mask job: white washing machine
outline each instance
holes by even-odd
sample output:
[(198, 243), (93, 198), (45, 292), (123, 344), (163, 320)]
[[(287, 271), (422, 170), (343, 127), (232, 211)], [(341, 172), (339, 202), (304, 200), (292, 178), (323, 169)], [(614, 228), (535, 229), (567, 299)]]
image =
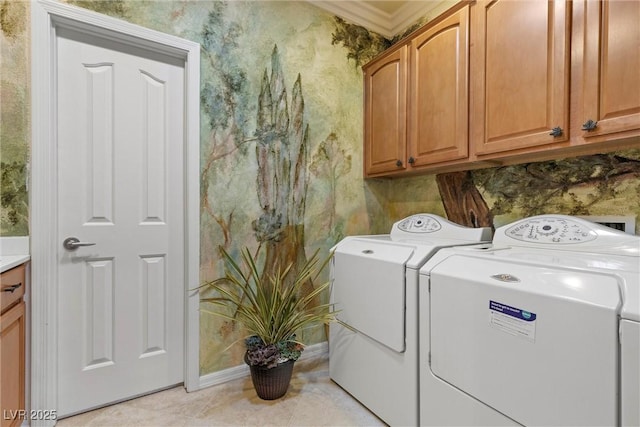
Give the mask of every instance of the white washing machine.
[(497, 229), (492, 244), (441, 250), (421, 268), (419, 289), (420, 373), (420, 421), (422, 425), (472, 425), (639, 426), (640, 419), (640, 237), (627, 234), (574, 217), (559, 215), (542, 215), (521, 220)]
[(332, 379), (389, 425), (417, 425), (419, 412), (418, 401), (418, 287), (419, 269), (439, 248), (473, 244), (491, 239), (491, 230), (487, 228), (465, 228), (433, 214), (417, 214), (395, 223), (389, 235), (357, 236), (347, 237), (335, 246), (331, 266), (332, 293), (331, 300), (339, 312), (337, 316), (339, 322), (330, 324), (329, 350), (330, 358), (329, 372)]

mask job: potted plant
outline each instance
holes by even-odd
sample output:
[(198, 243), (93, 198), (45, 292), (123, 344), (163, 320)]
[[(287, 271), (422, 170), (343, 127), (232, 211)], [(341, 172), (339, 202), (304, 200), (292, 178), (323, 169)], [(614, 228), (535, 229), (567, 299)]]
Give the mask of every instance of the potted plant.
[(273, 275), (265, 274), (258, 266), (258, 254), (252, 255), (248, 247), (241, 250), (242, 268), (225, 250), (221, 249), (225, 263), (225, 276), (201, 285), (207, 291), (200, 301), (224, 307), (224, 310), (202, 310), (235, 321), (246, 329), (249, 335), (245, 340), (246, 350), (244, 360), (250, 367), (253, 384), (259, 397), (266, 400), (281, 398), (287, 391), (294, 363), (300, 356), (304, 346), (296, 337), (298, 333), (311, 326), (318, 324), (326, 324), (334, 320), (334, 311), (331, 304), (315, 304), (316, 298), (329, 287), (329, 282), (316, 285), (311, 292), (303, 294), (302, 290), (307, 282), (315, 280), (330, 258), (321, 264), (317, 252), (304, 265), (297, 269), (291, 264), (283, 268), (275, 268)]

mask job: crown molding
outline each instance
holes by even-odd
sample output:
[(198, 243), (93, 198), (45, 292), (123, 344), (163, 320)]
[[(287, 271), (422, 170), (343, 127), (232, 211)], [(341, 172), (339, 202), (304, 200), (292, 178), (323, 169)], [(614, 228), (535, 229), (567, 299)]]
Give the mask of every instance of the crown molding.
[(353, 23), (360, 25), (387, 38), (391, 38), (403, 31), (417, 21), (420, 17), (424, 16), (442, 4), (442, 0), (435, 1), (431, 0), (407, 1), (393, 13), (388, 13), (368, 4), (361, 0), (306, 0), (310, 3)]

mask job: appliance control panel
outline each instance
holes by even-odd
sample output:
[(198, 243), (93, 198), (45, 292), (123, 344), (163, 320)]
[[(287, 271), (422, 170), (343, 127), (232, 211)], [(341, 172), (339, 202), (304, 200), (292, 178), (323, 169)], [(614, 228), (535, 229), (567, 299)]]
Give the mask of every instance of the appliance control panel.
[(442, 227), (439, 221), (434, 217), (429, 215), (423, 214), (419, 214), (408, 217), (399, 222), (397, 226), (399, 230), (406, 232), (415, 233), (429, 233), (437, 231), (441, 229)]
[(542, 216), (523, 220), (506, 229), (506, 235), (514, 239), (528, 242), (532, 242), (556, 244), (581, 243), (591, 241), (597, 239), (597, 233), (585, 223), (565, 218), (550, 216)]
[(635, 257), (640, 257), (640, 236), (633, 235), (577, 217), (558, 214), (546, 214), (522, 219), (496, 229), (493, 239), (493, 247), (498, 248), (505, 246), (511, 246), (545, 248), (557, 250), (568, 250), (578, 252), (587, 252), (620, 255)]
[(480, 227), (476, 228), (461, 226), (435, 214), (421, 213), (407, 217), (393, 224), (390, 234), (391, 240), (398, 241), (402, 240), (423, 241), (432, 241), (437, 238), (442, 239), (447, 239), (466, 240), (470, 243), (477, 243), (490, 241), (492, 235), (490, 227)]

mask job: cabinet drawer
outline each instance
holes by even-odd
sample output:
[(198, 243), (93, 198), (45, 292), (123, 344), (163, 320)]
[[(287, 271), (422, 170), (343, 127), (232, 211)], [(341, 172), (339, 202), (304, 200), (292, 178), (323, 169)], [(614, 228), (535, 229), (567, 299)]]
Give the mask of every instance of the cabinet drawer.
[(0, 274), (0, 302), (1, 307), (0, 312), (3, 312), (14, 304), (22, 299), (25, 289), (25, 265), (23, 264)]

